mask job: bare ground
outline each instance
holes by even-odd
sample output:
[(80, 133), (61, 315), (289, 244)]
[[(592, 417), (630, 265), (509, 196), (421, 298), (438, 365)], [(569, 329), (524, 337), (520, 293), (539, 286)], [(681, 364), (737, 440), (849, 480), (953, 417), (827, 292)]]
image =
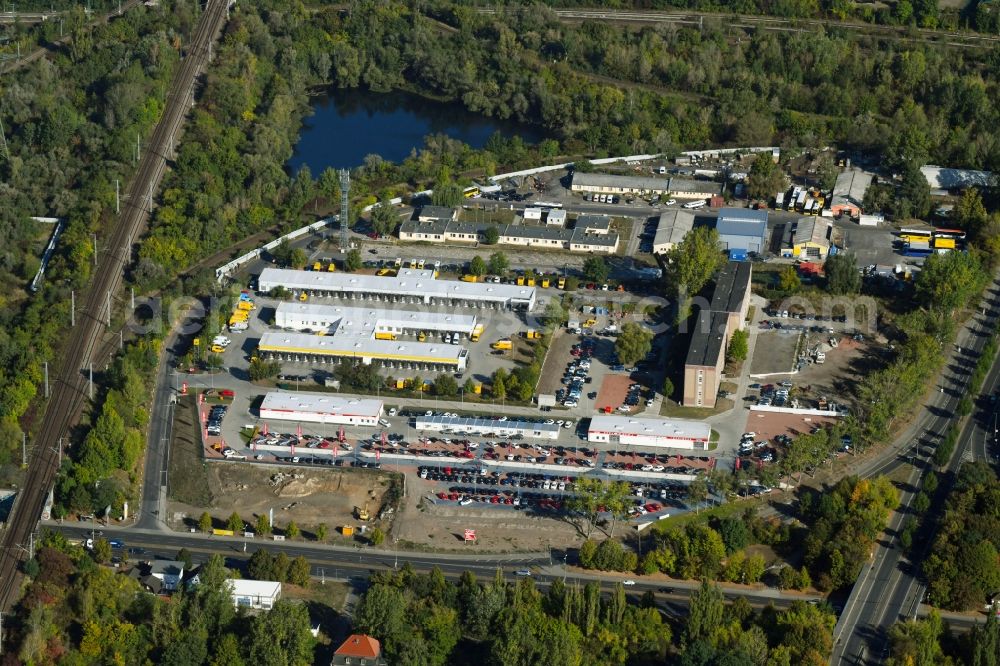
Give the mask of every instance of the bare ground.
[(192, 526), (204, 510), (210, 512), (217, 527), (222, 527), (232, 512), (236, 512), (251, 526), (258, 516), (274, 510), (274, 524), (280, 529), (294, 520), (303, 532), (309, 534), (321, 523), (325, 523), (331, 533), (342, 525), (359, 525), (354, 508), (367, 506), (373, 517), (379, 512), (392, 475), (371, 470), (330, 470), (272, 466), (233, 462), (218, 462), (203, 466), (209, 502), (189, 503), (173, 499), (168, 500), (167, 514), (173, 527)]

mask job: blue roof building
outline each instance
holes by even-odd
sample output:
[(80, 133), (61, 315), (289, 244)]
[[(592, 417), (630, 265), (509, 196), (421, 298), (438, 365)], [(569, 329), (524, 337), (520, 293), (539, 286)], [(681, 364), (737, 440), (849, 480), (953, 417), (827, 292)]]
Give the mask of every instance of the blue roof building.
[(719, 212), (716, 226), (723, 249), (738, 255), (740, 250), (762, 254), (766, 248), (767, 210), (755, 210), (740, 208), (722, 208)]

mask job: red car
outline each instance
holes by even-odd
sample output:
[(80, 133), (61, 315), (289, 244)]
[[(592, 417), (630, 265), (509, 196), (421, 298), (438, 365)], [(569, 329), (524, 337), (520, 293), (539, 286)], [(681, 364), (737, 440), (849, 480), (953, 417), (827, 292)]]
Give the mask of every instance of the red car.
[(436, 494), (439, 499), (445, 500), (449, 499), (449, 494), (444, 492), (440, 492)]
[(647, 512), (652, 513), (656, 512), (660, 510), (660, 505), (656, 503), (649, 503), (644, 506)]

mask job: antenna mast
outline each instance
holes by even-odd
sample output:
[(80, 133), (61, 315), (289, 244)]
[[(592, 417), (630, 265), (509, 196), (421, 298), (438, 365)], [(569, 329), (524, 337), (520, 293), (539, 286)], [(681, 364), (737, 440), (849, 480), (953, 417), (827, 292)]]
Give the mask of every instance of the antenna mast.
[(350, 176), (348, 169), (342, 169), (338, 172), (340, 177), (341, 195), (340, 228), (341, 232), (341, 251), (346, 253), (349, 249), (349, 236), (348, 232)]

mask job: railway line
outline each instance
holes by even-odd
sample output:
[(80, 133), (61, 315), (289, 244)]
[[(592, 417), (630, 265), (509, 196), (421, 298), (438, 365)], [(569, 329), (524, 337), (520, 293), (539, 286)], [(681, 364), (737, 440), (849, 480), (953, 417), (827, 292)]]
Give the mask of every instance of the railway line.
[(22, 489), (18, 495), (0, 545), (0, 609), (8, 611), (19, 596), (18, 566), (27, 553), (29, 539), (41, 517), (45, 502), (57, 471), (58, 443), (81, 412), (87, 392), (86, 370), (92, 363), (96, 365), (105, 357), (101, 354), (102, 332), (109, 315), (110, 299), (122, 286), (125, 267), (131, 262), (134, 242), (144, 228), (155, 192), (165, 171), (168, 150), (193, 101), (195, 81), (209, 60), (211, 43), (217, 36), (226, 17), (230, 0), (207, 0), (204, 10), (169, 90), (164, 110), (148, 142), (147, 149), (128, 188), (123, 209), (105, 244), (109, 250), (94, 277), (77, 315), (76, 326), (68, 331), (63, 368), (53, 383), (49, 401), (46, 406)]
[[(721, 21), (730, 26), (746, 30), (763, 30), (775, 32), (791, 32), (812, 33), (821, 29), (827, 31), (846, 31), (878, 38), (925, 43), (933, 43), (956, 48), (987, 48), (1000, 44), (1000, 36), (977, 33), (911, 28), (826, 19), (792, 19), (767, 16), (714, 13), (708, 12), (620, 10), (610, 9), (552, 9), (556, 16), (565, 21), (595, 20), (622, 23), (649, 24), (669, 24), (699, 26), (706, 21)], [(496, 13), (494, 8), (477, 8), (482, 13)]]

